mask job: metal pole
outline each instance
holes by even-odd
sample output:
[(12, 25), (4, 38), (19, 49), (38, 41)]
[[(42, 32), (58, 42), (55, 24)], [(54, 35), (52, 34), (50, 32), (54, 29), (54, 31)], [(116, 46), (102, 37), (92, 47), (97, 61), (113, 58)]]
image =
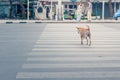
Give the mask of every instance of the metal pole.
[(114, 14), (116, 11), (116, 0), (114, 0)]
[(52, 9), (52, 0), (51, 1), (51, 8), (50, 12), (51, 16), (51, 21), (52, 19), (53, 14)]
[(52, 0), (51, 1), (51, 12), (52, 10)]
[(29, 20), (29, 13), (30, 15), (29, 10), (29, 0), (27, 0), (27, 20)]
[(97, 1), (95, 1), (95, 5), (96, 15), (96, 20), (97, 18)]
[(102, 20), (104, 20), (104, 10), (105, 2), (103, 0), (102, 4), (103, 2), (102, 7)]
[(96, 3), (96, 19), (98, 19), (97, 15), (98, 16), (99, 9), (98, 11), (99, 0), (97, 0)]
[(58, 0), (58, 17), (60, 21), (62, 17), (61, 10), (62, 12), (61, 6), (62, 8), (61, 2), (62, 4), (62, 0)]

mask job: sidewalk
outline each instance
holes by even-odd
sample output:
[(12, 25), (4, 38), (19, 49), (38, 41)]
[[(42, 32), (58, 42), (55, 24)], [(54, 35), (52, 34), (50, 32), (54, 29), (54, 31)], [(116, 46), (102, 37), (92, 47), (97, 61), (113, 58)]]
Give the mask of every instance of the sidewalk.
[[(75, 20), (64, 20), (60, 21), (52, 20), (0, 20), (0, 23), (79, 23)], [(82, 20), (81, 23), (120, 23), (120, 20), (93, 20), (90, 22), (89, 22), (86, 20)]]

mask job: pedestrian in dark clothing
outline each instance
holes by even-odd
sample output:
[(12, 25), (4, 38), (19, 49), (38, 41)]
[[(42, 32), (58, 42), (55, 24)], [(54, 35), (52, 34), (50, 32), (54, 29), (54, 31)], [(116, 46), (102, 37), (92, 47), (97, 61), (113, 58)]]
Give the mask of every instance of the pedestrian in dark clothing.
[(49, 14), (50, 10), (49, 7), (46, 7), (46, 18), (49, 19)]

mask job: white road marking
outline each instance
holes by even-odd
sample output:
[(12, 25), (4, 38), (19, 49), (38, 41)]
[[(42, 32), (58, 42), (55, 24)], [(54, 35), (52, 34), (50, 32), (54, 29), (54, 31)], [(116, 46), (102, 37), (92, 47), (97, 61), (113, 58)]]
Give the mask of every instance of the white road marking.
[[(30, 54), (29, 52), (29, 56), (27, 59), (27, 63), (26, 63), (22, 65), (22, 69), (28, 71), (26, 72), (18, 72), (16, 76), (17, 79), (24, 79), (28, 78), (33, 79), (39, 79), (52, 78), (56, 79), (61, 78), (69, 78), (74, 80), (74, 78), (84, 78), (82, 79), (89, 78), (95, 78), (99, 79), (103, 78), (107, 79), (108, 78), (120, 78), (120, 71), (103, 71), (105, 70), (99, 71), (90, 71), (90, 72), (86, 70), (86, 71), (73, 72), (67, 71), (69, 72), (58, 72), (60, 71), (54, 72), (54, 69), (67, 69), (92, 68), (100, 68), (98, 69), (107, 68), (111, 68), (115, 69), (116, 68), (120, 68), (120, 63), (119, 65), (120, 57), (119, 59), (120, 45), (120, 36), (119, 38), (120, 32), (114, 29), (105, 27), (104, 26), (94, 27), (95, 25), (91, 27), (92, 39), (92, 44), (90, 47), (86, 45), (79, 45), (80, 43), (80, 38), (78, 33), (77, 32), (76, 27), (65, 27), (58, 25), (60, 27), (56, 27), (50, 25), (52, 24), (48, 24), (51, 26), (47, 26), (42, 34), (41, 34), (40, 38), (36, 43)], [(51, 72), (34, 72), (39, 69), (53, 69), (53, 71)], [(51, 63), (39, 63), (39, 61), (43, 62), (45, 61), (47, 62), (51, 61)], [(57, 62), (61, 61), (61, 63), (54, 63), (55, 60)], [(80, 60), (83, 63), (79, 63)], [(69, 60), (69, 62), (71, 61), (72, 63), (68, 63)], [(77, 63), (73, 63), (73, 60), (74, 62), (78, 62)], [(113, 61), (116, 61), (114, 64)], [(65, 62), (67, 63), (63, 63), (63, 61)], [(86, 61), (85, 63), (83, 62)]]
[(34, 56), (38, 57), (43, 56), (48, 56), (46, 57), (51, 56), (60, 56), (58, 57), (63, 56), (63, 57), (67, 56), (65, 57), (74, 56), (72, 57), (77, 56), (82, 56), (80, 57), (87, 56), (85, 57), (90, 56), (88, 57), (95, 56), (112, 56), (110, 57), (118, 56), (119, 57), (120, 56), (120, 52), (114, 52), (114, 55), (112, 51), (102, 52), (91, 52), (93, 51), (85, 52), (86, 51), (82, 52), (83, 51), (79, 52), (73, 52), (75, 53), (71, 52), (67, 52), (61, 51), (63, 52), (32, 52), (28, 54), (30, 57), (34, 57)]
[(17, 74), (16, 78), (34, 78), (32, 79), (38, 78), (42, 79), (43, 78), (120, 78), (120, 72), (116, 71), (118, 72), (111, 71), (113, 72), (109, 71), (108, 72), (102, 71), (104, 72), (21, 72)]
[[(34, 45), (34, 48), (63, 48), (61, 47), (66, 48), (87, 48), (90, 46), (86, 45), (64, 45), (66, 44), (60, 45), (49, 45), (45, 44), (47, 45), (41, 44), (37, 44), (39, 45)], [(114, 48), (112, 47), (116, 48), (120, 48), (120, 45), (106, 45), (102, 44), (104, 45), (91, 45), (90, 47), (95, 48)]]
[(97, 61), (95, 62), (100, 61), (112, 60), (110, 61), (114, 60), (112, 61), (116, 60), (120, 60), (120, 57), (119, 56), (117, 57), (118, 56), (114, 57), (98, 57), (100, 56), (96, 57), (89, 57), (85, 56), (87, 57), (42, 57), (44, 58), (40, 57), (36, 57), (28, 58), (27, 61)]
[(58, 51), (56, 52), (61, 51), (76, 51), (74, 52), (79, 51), (86, 51), (84, 52), (93, 51), (114, 51), (114, 52), (116, 51), (120, 51), (120, 48), (35, 48), (31, 50), (34, 51)]
[(109, 68), (116, 67), (117, 68), (118, 67), (119, 69), (120, 65), (119, 63), (83, 63), (77, 64), (79, 63), (69, 64), (65, 63), (61, 64), (55, 64), (57, 63), (53, 64), (39, 64), (35, 63), (37, 64), (23, 64), (22, 68), (24, 69), (28, 69), (39, 68), (48, 68), (46, 69), (50, 68), (48, 69), (53, 68), (53, 69), (56, 68)]

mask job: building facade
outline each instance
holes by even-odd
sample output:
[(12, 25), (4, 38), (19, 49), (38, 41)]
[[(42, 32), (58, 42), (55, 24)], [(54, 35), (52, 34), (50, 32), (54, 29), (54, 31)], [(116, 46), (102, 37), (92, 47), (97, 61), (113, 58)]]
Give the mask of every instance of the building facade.
[[(86, 0), (21, 0), (21, 3), (20, 0), (12, 0), (12, 8), (10, 3), (9, 0), (0, 0), (0, 19), (26, 19), (31, 20), (29, 19), (36, 20), (52, 20), (50, 19), (55, 20), (75, 20), (77, 16), (76, 13), (77, 7), (77, 3), (81, 1), (84, 6), (86, 5)], [(120, 0), (112, 0), (110, 3), (109, 0), (91, 0), (93, 8), (92, 6), (92, 20), (101, 19), (113, 19), (113, 15), (119, 8), (120, 10)], [(82, 16), (82, 20), (86, 20), (87, 19), (86, 14), (87, 16), (85, 8), (83, 11), (84, 11), (83, 15)], [(9, 14), (11, 13), (12, 15)]]

